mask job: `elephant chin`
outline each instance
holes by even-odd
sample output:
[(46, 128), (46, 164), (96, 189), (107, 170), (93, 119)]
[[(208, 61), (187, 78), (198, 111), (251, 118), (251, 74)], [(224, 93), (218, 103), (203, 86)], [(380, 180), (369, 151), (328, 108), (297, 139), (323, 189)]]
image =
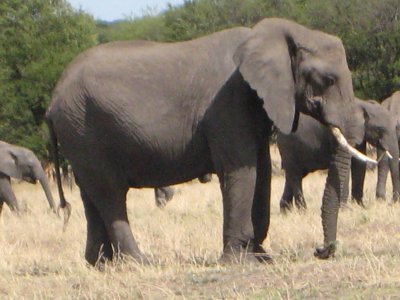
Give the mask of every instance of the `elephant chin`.
[(353, 156), (361, 161), (371, 165), (375, 166), (379, 163), (377, 161), (368, 157), (362, 153), (360, 152), (349, 144), (339, 128), (335, 127), (330, 127), (332, 133), (339, 144), (341, 146)]

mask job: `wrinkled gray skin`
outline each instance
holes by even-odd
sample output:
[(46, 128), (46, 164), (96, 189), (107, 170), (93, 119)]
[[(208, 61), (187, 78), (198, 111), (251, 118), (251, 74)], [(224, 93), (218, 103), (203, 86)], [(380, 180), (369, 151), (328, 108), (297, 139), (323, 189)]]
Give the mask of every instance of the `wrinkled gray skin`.
[(56, 212), (55, 204), (51, 193), (47, 177), (38, 159), (32, 151), (28, 149), (6, 143), (7, 142), (0, 141), (0, 215), (1, 213), (4, 202), (7, 204), (12, 211), (21, 211), (11, 186), (10, 177), (20, 179), (34, 184), (39, 181), (44, 191), (51, 209)]
[[(330, 161), (337, 144), (330, 130), (315, 120), (303, 114), (300, 116), (298, 128), (296, 132), (288, 135), (278, 134), (277, 143), (282, 159), (282, 167), (285, 171), (285, 185), (283, 194), (280, 201), (281, 212), (285, 212), (293, 207), (293, 198), (297, 208), (306, 208), (306, 204), (303, 193), (302, 186), (302, 179), (310, 173), (318, 170), (322, 170), (330, 168)], [(366, 142), (371, 144), (380, 149), (382, 153), (387, 150), (394, 157), (391, 161), (391, 170), (394, 195), (398, 195), (400, 190), (399, 171), (397, 164), (399, 159), (399, 150), (397, 142), (396, 125), (396, 120), (387, 110), (374, 101), (362, 101), (357, 99), (358, 112), (354, 116), (357, 121), (358, 126), (354, 126), (352, 130), (358, 132), (363, 131), (363, 138), (355, 147), (361, 152), (366, 154)], [(352, 197), (358, 204), (363, 205), (363, 190), (366, 168), (365, 163), (360, 162), (353, 158), (351, 162), (352, 190)], [(344, 190), (342, 194), (341, 203), (346, 203), (348, 196), (349, 176), (340, 178)]]
[[(241, 257), (247, 260), (270, 260), (261, 246), (269, 229), (271, 166), (268, 142), (272, 123), (285, 134), (295, 128), (298, 111), (304, 111), (325, 124), (338, 127), (352, 141), (353, 137), (347, 135), (354, 106), (353, 88), (342, 42), (336, 37), (317, 31), (310, 30), (293, 22), (280, 19), (265, 19), (252, 28), (237, 28), (226, 30), (191, 41), (175, 43), (135, 42), (117, 42), (97, 46), (79, 55), (64, 72), (55, 89), (47, 115), (47, 119), (54, 147), (59, 142), (63, 153), (70, 162), (83, 200), (87, 222), (87, 239), (85, 257), (92, 264), (119, 254), (129, 255), (139, 261), (146, 261), (133, 236), (129, 225), (126, 208), (126, 194), (129, 188), (154, 187), (167, 186), (191, 180), (207, 173), (216, 173), (219, 178), (223, 201), (223, 247), (222, 262), (232, 262)], [(333, 253), (339, 200), (337, 193), (338, 174), (346, 170), (349, 153), (340, 150), (335, 153), (335, 171), (328, 176), (322, 214), (325, 240), (323, 248), (318, 250), (317, 256), (325, 258)], [(61, 206), (67, 205), (59, 183)], [(320, 94), (324, 100), (313, 97)]]
[[(376, 197), (382, 199), (386, 199), (386, 185), (388, 172), (394, 168), (395, 168), (395, 163), (386, 158), (379, 162), (378, 167), (378, 180), (377, 184)], [(396, 92), (392, 94), (389, 98), (385, 99), (381, 104), (384, 108), (390, 111), (394, 116), (396, 120), (397, 137), (400, 148), (400, 91), (396, 91)], [(393, 192), (393, 201), (396, 202), (399, 198), (399, 192), (395, 193), (395, 189)], [(377, 153), (380, 155), (380, 152)]]
[[(155, 201), (157, 206), (161, 208), (165, 207), (168, 202), (173, 199), (174, 194), (174, 190), (172, 187), (167, 186), (167, 187), (154, 188), (155, 194)], [(204, 175), (199, 177), (198, 179), (201, 183), (205, 183), (210, 182), (212, 178), (212, 174), (206, 174)]]

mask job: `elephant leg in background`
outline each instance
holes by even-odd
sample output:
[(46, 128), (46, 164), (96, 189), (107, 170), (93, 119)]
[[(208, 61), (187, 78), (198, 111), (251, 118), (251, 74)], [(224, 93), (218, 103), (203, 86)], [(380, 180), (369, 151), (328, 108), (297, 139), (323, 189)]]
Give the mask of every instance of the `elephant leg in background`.
[(20, 211), (20, 208), (14, 193), (12, 189), (10, 177), (6, 175), (0, 175), (0, 198), (9, 206), (10, 210), (14, 212), (16, 211)]
[(302, 181), (303, 177), (297, 172), (286, 172), (285, 179), (285, 184), (284, 191), (282, 197), (280, 201), (280, 206), (281, 212), (285, 213), (293, 208), (293, 197), (296, 207), (299, 209), (307, 209), (307, 206), (304, 197), (302, 186)]
[(284, 189), (280, 202), (280, 209), (281, 213), (286, 213), (292, 209), (293, 207), (293, 192), (291, 184), (289, 182), (288, 176), (286, 172), (285, 179), (285, 184)]
[(305, 200), (304, 197), (302, 186), (302, 177), (300, 177), (296, 182), (296, 183), (293, 188), (293, 192), (294, 196), (295, 204), (298, 210), (299, 209), (307, 209), (307, 205)]
[[(386, 156), (379, 161), (378, 166), (377, 189), (376, 187), (376, 198), (379, 199), (385, 200), (386, 198), (386, 188), (387, 178), (389, 170), (389, 158)], [(377, 156), (380, 157), (383, 155), (383, 150), (382, 150), (378, 148), (377, 151)]]
[(164, 207), (165, 207), (168, 202), (173, 198), (174, 194), (174, 190), (172, 187), (166, 186), (168, 187), (162, 187), (156, 188), (154, 189), (155, 193), (155, 199), (157, 207), (163, 208)]

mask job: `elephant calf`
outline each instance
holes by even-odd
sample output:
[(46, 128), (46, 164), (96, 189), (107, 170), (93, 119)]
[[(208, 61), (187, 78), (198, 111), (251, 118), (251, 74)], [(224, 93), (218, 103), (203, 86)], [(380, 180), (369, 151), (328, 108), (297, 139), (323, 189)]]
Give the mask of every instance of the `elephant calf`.
[[(297, 208), (306, 208), (306, 204), (303, 193), (302, 186), (302, 179), (308, 174), (317, 170), (328, 169), (333, 152), (337, 144), (330, 130), (313, 119), (305, 115), (301, 114), (299, 121), (297, 132), (288, 135), (282, 134), (278, 135), (277, 143), (282, 159), (282, 167), (285, 171), (285, 185), (283, 194), (280, 201), (280, 207), (282, 212), (292, 209), (294, 197)], [(399, 195), (399, 170), (398, 166), (399, 154), (396, 131), (396, 122), (393, 116), (375, 101), (364, 101), (357, 99), (356, 101), (359, 112), (354, 117), (361, 117), (358, 128), (355, 127), (351, 130), (356, 131), (362, 130), (364, 138), (356, 144), (356, 148), (365, 154), (366, 150), (366, 141), (378, 148), (378, 152), (388, 151), (393, 158), (390, 163), (393, 185), (393, 196), (395, 201)], [(352, 158), (351, 168), (352, 182), (352, 198), (356, 200), (358, 204), (362, 205), (364, 177), (365, 178), (366, 165)], [(341, 201), (346, 202), (348, 195), (348, 186), (349, 176), (340, 178), (344, 189), (341, 194)]]
[(12, 211), (19, 211), (20, 209), (14, 193), (11, 187), (10, 177), (20, 179), (32, 183), (40, 182), (44, 191), (51, 209), (56, 212), (55, 204), (51, 193), (47, 177), (38, 159), (32, 151), (28, 149), (6, 143), (7, 142), (0, 141), (0, 215), (1, 213), (4, 202), (6, 202), (9, 207)]

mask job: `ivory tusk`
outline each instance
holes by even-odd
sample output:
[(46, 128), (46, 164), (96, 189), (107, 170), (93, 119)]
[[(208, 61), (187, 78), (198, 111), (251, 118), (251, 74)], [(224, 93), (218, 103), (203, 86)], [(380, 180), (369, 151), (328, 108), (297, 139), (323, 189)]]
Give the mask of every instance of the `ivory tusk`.
[(386, 155), (389, 159), (393, 159), (393, 157), (388, 151), (384, 151), (386, 152), (383, 152), (377, 160), (378, 164)]
[(358, 159), (364, 162), (374, 164), (372, 165), (377, 165), (377, 161), (370, 158), (363, 154), (353, 147), (349, 145), (349, 144), (346, 139), (341, 132), (339, 128), (335, 127), (330, 127), (331, 131), (334, 136), (340, 145), (346, 150), (353, 156)]

